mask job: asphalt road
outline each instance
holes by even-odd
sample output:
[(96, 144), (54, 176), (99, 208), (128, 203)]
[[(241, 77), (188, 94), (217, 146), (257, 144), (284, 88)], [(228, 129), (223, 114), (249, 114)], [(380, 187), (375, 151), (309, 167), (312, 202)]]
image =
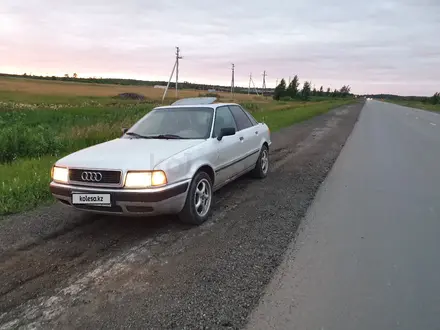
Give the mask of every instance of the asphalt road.
[(252, 316), (248, 325), (248, 329), (323, 329), (328, 330), (358, 329), (440, 329), (440, 115), (433, 113), (375, 101), (367, 101), (357, 124), (324, 183), (320, 188), (294, 243), (289, 248), (285, 258)]
[(270, 154), (271, 164), (270, 173), (264, 181), (245, 177), (221, 189), (214, 195), (214, 209), (212, 218), (200, 227), (184, 226), (171, 217), (135, 219), (86, 215), (60, 204), (40, 208), (34, 211), (0, 219), (0, 329), (223, 329), (238, 329), (244, 327), (249, 314), (257, 304), (266, 285), (273, 275), (319, 187), (339, 154), (357, 119), (363, 105), (359, 103), (339, 108), (299, 124), (274, 133)]

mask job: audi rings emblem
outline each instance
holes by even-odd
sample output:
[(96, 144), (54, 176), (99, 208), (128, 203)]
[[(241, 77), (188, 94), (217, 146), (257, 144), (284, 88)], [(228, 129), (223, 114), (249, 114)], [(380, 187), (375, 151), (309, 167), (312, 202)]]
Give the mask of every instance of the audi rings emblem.
[(99, 172), (85, 172), (87, 171), (83, 172), (82, 171), (81, 178), (83, 181), (96, 182), (100, 182), (102, 179), (102, 174)]

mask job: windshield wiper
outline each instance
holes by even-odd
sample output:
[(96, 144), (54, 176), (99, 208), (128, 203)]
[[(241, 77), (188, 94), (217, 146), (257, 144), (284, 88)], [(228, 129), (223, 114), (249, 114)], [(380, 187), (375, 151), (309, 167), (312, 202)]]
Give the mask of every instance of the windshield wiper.
[(147, 136), (148, 138), (157, 139), (185, 139), (185, 138), (178, 135), (172, 134), (159, 134), (161, 135)]
[(152, 138), (148, 136), (144, 136), (137, 133), (132, 132), (128, 132), (124, 134), (127, 134), (125, 135), (133, 136), (138, 138), (147, 139)]
[(127, 132), (126, 135), (133, 136), (138, 138), (149, 139), (185, 139), (185, 138), (178, 135), (172, 134), (166, 134), (152, 135), (144, 136), (146, 135), (141, 135), (137, 133), (131, 132)]

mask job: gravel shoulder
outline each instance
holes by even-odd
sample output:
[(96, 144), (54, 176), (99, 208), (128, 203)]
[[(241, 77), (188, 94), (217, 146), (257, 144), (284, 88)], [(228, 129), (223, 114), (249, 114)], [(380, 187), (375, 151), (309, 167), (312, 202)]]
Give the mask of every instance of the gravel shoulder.
[(23, 214), (6, 217), (0, 223), (0, 329), (23, 328), (63, 329), (130, 328), (155, 329), (235, 329), (243, 327), (281, 260), (318, 188), (332, 166), (351, 131), (363, 106), (359, 103), (341, 107), (302, 123), (280, 130), (272, 135), (273, 143), (270, 154), (272, 168), (267, 178), (261, 181), (244, 177), (218, 191), (216, 195), (213, 216), (208, 222), (197, 228), (182, 225), (172, 217), (136, 219), (87, 215), (58, 204)]

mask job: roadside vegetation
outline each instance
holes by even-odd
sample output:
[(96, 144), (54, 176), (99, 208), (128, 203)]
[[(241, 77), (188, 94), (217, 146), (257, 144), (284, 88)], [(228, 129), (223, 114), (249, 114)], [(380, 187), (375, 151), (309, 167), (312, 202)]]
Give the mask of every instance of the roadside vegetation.
[(409, 96), (403, 97), (405, 96), (391, 95), (386, 94), (372, 95), (366, 95), (366, 97), (370, 97), (393, 103), (404, 106), (426, 110), (433, 111), (440, 111), (440, 92), (436, 92), (433, 96), (429, 97)]
[[(101, 92), (98, 96), (88, 95), (79, 95), (74, 86), (69, 94), (69, 87), (64, 86), (65, 82), (57, 82), (54, 93), (49, 93), (46, 85), (42, 87), (44, 92), (36, 90), (31, 94), (27, 88), (11, 90), (0, 90), (0, 216), (34, 208), (35, 206), (53, 201), (48, 188), (51, 167), (56, 160), (70, 153), (89, 146), (119, 137), (123, 127), (129, 127), (161, 102), (149, 93), (153, 87), (144, 87), (143, 94), (147, 97), (141, 101), (116, 98)], [(267, 123), (272, 131), (297, 123), (328, 111), (333, 108), (356, 101), (353, 97), (341, 98), (333, 98), (311, 97), (307, 100), (289, 100), (274, 101), (270, 97), (242, 94), (235, 94), (233, 100), (228, 92), (215, 95), (222, 101), (234, 101), (241, 104), (259, 120)], [(190, 97), (205, 95), (198, 91), (180, 91), (180, 97)], [(121, 92), (120, 86), (115, 86), (113, 96)], [(26, 86), (26, 79), (15, 82)], [(165, 103), (169, 105), (174, 99), (167, 99)], [(111, 86), (98, 86), (94, 88), (111, 88)], [(29, 88), (34, 89), (35, 79)], [(0, 78), (0, 89), (4, 82)]]

